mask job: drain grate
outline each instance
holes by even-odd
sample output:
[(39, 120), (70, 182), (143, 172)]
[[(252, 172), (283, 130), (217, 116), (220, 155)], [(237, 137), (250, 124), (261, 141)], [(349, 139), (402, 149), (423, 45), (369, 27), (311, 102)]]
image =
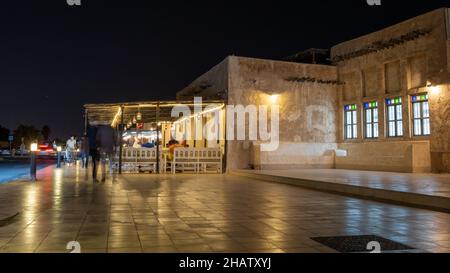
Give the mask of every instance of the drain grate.
[(382, 252), (391, 251), (396, 251), (413, 250), (414, 248), (391, 240), (374, 235), (363, 235), (361, 236), (349, 236), (327, 237), (315, 237), (311, 239), (335, 250), (342, 253), (370, 252), (372, 251), (367, 249), (367, 247), (370, 242), (377, 242), (380, 244)]
[(13, 223), (17, 220), (16, 217), (20, 214), (19, 212), (14, 215), (3, 219), (0, 219), (0, 227), (4, 227), (9, 225)]

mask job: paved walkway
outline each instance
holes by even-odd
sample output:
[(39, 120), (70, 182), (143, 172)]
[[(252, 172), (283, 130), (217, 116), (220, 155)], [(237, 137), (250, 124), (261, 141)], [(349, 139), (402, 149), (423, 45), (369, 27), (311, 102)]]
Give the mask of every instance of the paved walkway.
[(450, 212), (450, 174), (411, 174), (380, 172), (327, 169), (309, 169), (307, 170), (241, 170), (233, 171), (232, 174), (249, 178), (294, 185), (300, 186), (311, 189), (335, 193), (381, 201), (398, 203), (406, 205), (427, 208), (441, 211)]
[(385, 172), (365, 171), (326, 169), (309, 169), (305, 170), (294, 170), (248, 171), (252, 173), (272, 175), (295, 178), (349, 185), (404, 192), (414, 193), (428, 195), (445, 197), (450, 198), (450, 174), (418, 174), (396, 173)]
[[(66, 252), (65, 247), (69, 241), (76, 240), (81, 244), (82, 252), (305, 252), (335, 252), (309, 238), (320, 236), (357, 235), (377, 235), (409, 245), (422, 251), (439, 252), (450, 252), (450, 214), (386, 204), (303, 189), (303, 188), (226, 175), (124, 175), (108, 181), (104, 184), (93, 184), (86, 176), (85, 171), (76, 168), (59, 170), (47, 168), (39, 172), (40, 181), (36, 183), (20, 181), (0, 185), (0, 252)], [(16, 217), (5, 219), (18, 213)]]

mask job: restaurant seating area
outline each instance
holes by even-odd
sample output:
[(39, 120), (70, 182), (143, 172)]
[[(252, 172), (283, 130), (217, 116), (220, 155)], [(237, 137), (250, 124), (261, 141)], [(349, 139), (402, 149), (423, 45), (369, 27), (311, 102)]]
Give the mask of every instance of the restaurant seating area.
[[(181, 172), (206, 173), (222, 173), (223, 155), (220, 148), (176, 148), (171, 155), (169, 149), (161, 149), (159, 153), (159, 159), (160, 173), (171, 173), (173, 174)], [(122, 173), (143, 173), (147, 172), (152, 173), (157, 173), (158, 158), (157, 157), (157, 148), (122, 148)], [(113, 169), (117, 172), (119, 169), (119, 152), (117, 152), (114, 158)]]
[(116, 133), (116, 153), (111, 160), (113, 171), (120, 174), (125, 173), (133, 174), (144, 173), (162, 174), (191, 173), (199, 174), (204, 173), (222, 173), (225, 168), (224, 156), (226, 152), (226, 145), (225, 136), (226, 132), (225, 103), (221, 101), (147, 101), (126, 103), (94, 104), (85, 105), (85, 133), (89, 127), (99, 124), (110, 124)]

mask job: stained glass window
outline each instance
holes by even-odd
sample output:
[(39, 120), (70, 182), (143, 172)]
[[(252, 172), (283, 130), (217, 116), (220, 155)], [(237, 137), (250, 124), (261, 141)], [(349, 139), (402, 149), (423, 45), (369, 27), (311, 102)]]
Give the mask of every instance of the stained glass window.
[(346, 105), (344, 108), (345, 131), (345, 139), (356, 139), (357, 137), (357, 105), (355, 104), (353, 105)]
[(368, 139), (378, 138), (379, 137), (378, 114), (378, 102), (374, 101), (376, 102), (368, 102), (364, 103), (365, 123), (365, 137)]
[(403, 136), (403, 120), (402, 103), (402, 99), (403, 98), (399, 97), (398, 98), (394, 98), (386, 99), (387, 113), (388, 136), (391, 137), (398, 137)]
[(411, 97), (412, 102), (413, 118), (413, 132), (414, 136), (428, 136), (431, 134), (430, 123), (429, 109), (428, 94), (422, 94), (420, 95), (415, 95)]

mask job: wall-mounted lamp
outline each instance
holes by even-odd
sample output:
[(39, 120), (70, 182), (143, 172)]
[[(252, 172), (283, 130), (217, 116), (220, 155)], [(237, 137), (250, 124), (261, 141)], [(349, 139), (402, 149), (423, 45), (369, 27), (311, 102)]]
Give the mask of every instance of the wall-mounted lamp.
[(268, 95), (268, 100), (271, 104), (275, 104), (279, 102), (280, 94), (280, 93), (275, 91), (269, 90), (261, 90), (267, 97)]
[(270, 100), (272, 104), (273, 104), (277, 103), (279, 96), (278, 94), (274, 94), (270, 95)]
[(426, 87), (432, 92), (430, 93), (436, 94), (440, 92), (440, 87), (436, 85), (432, 85), (434, 84), (430, 81), (427, 81)]
[(431, 93), (436, 94), (440, 92), (440, 87), (438, 86), (432, 86), (428, 88), (431, 90)]

